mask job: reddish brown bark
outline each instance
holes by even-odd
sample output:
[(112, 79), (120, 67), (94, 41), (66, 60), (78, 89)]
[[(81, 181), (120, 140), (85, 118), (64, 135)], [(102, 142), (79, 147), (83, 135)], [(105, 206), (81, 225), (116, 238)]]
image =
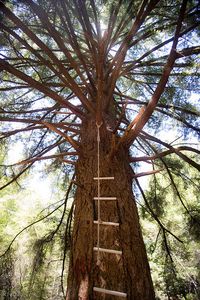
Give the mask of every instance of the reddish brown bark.
[(79, 299), (83, 300), (92, 299), (115, 299), (120, 300), (125, 298), (101, 294), (93, 291), (94, 286), (127, 293), (127, 299), (132, 300), (151, 300), (155, 299), (145, 248), (142, 237), (137, 210), (132, 190), (132, 171), (129, 165), (129, 159), (128, 150), (121, 147), (111, 161), (109, 154), (111, 146), (112, 134), (106, 128), (104, 123), (101, 128), (100, 163), (101, 176), (113, 176), (116, 178), (112, 181), (104, 181), (101, 185), (101, 196), (117, 197), (117, 201), (101, 201), (101, 221), (120, 222), (120, 227), (100, 225), (100, 246), (103, 248), (122, 250), (122, 256), (108, 253), (102, 253), (100, 257), (100, 265), (97, 265), (97, 253), (92, 250), (97, 242), (97, 225), (92, 222), (97, 219), (97, 204), (93, 199), (97, 194), (97, 184), (92, 178), (97, 175), (97, 156), (96, 125), (94, 120), (90, 120), (83, 126), (82, 137), (82, 150), (76, 168), (76, 180), (78, 184), (75, 200), (75, 212), (71, 254), (68, 283), (67, 300), (74, 300)]

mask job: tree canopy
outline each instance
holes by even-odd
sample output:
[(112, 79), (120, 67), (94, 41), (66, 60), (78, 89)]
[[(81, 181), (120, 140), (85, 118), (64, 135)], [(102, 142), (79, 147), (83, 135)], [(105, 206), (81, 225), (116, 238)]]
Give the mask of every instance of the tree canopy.
[[(199, 133), (197, 121), (198, 111), (190, 95), (198, 90), (198, 54), (200, 50), (198, 44), (198, 3), (191, 1), (186, 7), (186, 1), (177, 1), (175, 5), (169, 1), (144, 1), (141, 5), (136, 1), (130, 3), (121, 1), (116, 3), (85, 1), (16, 1), (6, 6), (1, 1), (1, 34), (2, 38), (1, 53), (1, 71), (2, 85), (1, 123), (6, 125), (2, 129), (2, 140), (16, 136), (30, 139), (32, 146), (25, 162), (20, 162), (29, 166), (37, 160), (52, 158), (45, 155), (54, 149), (54, 155), (68, 158), (77, 154), (79, 146), (78, 142), (81, 123), (89, 114), (95, 114), (99, 120), (108, 113), (110, 103), (114, 102), (113, 123), (108, 125), (114, 134), (118, 133), (121, 137), (119, 144), (133, 145), (139, 150), (138, 141), (149, 148), (156, 143), (160, 151), (156, 155), (153, 149), (148, 150), (154, 153), (145, 158), (132, 158), (131, 161), (152, 160), (174, 153), (198, 169), (198, 165), (182, 152), (184, 151), (198, 152), (191, 147), (183, 146), (176, 148), (159, 138), (159, 129), (177, 120), (176, 125), (185, 132)], [(19, 123), (22, 128), (13, 129), (14, 124)], [(62, 148), (65, 142), (65, 153), (57, 150)], [(37, 138), (40, 142), (37, 147), (33, 140)], [(74, 160), (66, 159), (69, 163), (74, 164)], [(148, 127), (143, 128), (148, 121)], [(155, 129), (157, 136), (153, 135)]]

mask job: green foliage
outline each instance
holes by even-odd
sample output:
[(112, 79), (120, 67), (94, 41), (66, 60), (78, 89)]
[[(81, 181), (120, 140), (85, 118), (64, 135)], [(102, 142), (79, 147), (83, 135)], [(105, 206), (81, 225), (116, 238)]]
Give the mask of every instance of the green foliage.
[(190, 205), (189, 209), (190, 213), (189, 217), (188, 214), (186, 217), (188, 221), (187, 222), (189, 232), (194, 239), (200, 242), (200, 209), (199, 205)]
[[(200, 275), (199, 271), (200, 261), (199, 245), (200, 245), (199, 235), (200, 229), (198, 190), (199, 186), (195, 184), (199, 182), (198, 173), (191, 168), (188, 168), (187, 164), (172, 156), (164, 159), (171, 171), (175, 172), (173, 176), (174, 182), (179, 192), (178, 196), (172, 184), (170, 185), (164, 171), (160, 174), (155, 176), (150, 182), (149, 188), (146, 192), (146, 198), (152, 210), (156, 215), (164, 228), (147, 213), (148, 207), (144, 203), (140, 210), (143, 218), (142, 224), (144, 236), (151, 267), (153, 272), (153, 278), (156, 292), (159, 299), (165, 299), (166, 296), (170, 299), (177, 299), (198, 300), (200, 296)], [(155, 194), (154, 187), (156, 181), (157, 187), (157, 193), (161, 197), (157, 197), (157, 202), (154, 202), (155, 199), (154, 194)], [(190, 182), (182, 180), (181, 173), (190, 178)], [(163, 198), (161, 196), (163, 191)]]
[(171, 262), (166, 262), (163, 277), (164, 277), (165, 287), (165, 292), (168, 297), (173, 299), (173, 298), (178, 296), (181, 299), (198, 299), (200, 294), (200, 284), (192, 275), (190, 278), (186, 279), (177, 276), (176, 271), (173, 266)]

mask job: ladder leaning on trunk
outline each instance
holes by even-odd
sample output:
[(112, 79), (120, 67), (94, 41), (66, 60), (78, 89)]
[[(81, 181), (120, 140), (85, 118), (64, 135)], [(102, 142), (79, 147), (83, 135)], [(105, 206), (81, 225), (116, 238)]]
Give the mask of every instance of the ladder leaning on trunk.
[[(102, 248), (100, 246), (100, 227), (101, 225), (106, 226), (115, 226), (119, 227), (119, 223), (102, 221), (100, 211), (101, 213), (101, 207), (100, 205), (101, 201), (117, 201), (117, 197), (101, 197), (100, 186), (100, 182), (106, 180), (114, 180), (114, 177), (100, 177), (100, 128), (102, 124), (103, 123), (99, 124), (97, 123), (97, 173), (97, 177), (92, 178), (97, 182), (97, 197), (94, 197), (94, 200), (97, 201), (97, 221), (93, 221), (95, 222), (93, 223), (97, 225), (97, 246), (92, 249), (96, 252), (97, 252), (97, 264), (100, 264), (100, 252), (108, 253), (116, 255), (122, 255), (122, 251), (110, 249)], [(123, 292), (111, 290), (99, 287), (93, 287), (93, 291), (96, 292), (105, 294), (110, 295), (117, 296), (125, 298), (127, 298), (127, 294)]]

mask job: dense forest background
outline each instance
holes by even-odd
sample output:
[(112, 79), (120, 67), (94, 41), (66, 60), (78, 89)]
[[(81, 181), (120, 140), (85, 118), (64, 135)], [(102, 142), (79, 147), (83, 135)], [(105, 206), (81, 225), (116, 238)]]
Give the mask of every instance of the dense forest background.
[[(36, 183), (32, 181), (33, 174), (28, 174), (24, 179), (20, 181), (20, 185), (15, 183), (13, 187), (5, 192), (1, 192), (1, 214), (0, 231), (1, 251), (0, 294), (2, 299), (64, 299), (65, 295), (68, 260), (65, 241), (62, 237), (66, 235), (65, 229), (66, 223), (70, 218), (73, 195), (72, 189), (68, 202), (66, 222), (59, 227), (58, 225), (62, 217), (62, 210), (65, 192), (62, 188), (52, 187), (51, 183), (60, 179), (60, 174), (55, 172), (48, 182), (48, 174), (44, 175), (39, 168), (32, 172), (37, 178)], [(139, 189), (137, 195), (137, 202), (141, 218), (141, 223), (153, 278), (157, 299), (199, 299), (200, 293), (200, 249), (199, 240), (200, 236), (198, 224), (192, 221), (182, 207), (175, 191), (169, 188), (170, 183), (165, 177), (157, 174), (155, 178), (140, 181), (145, 190), (143, 196), (149, 199), (158, 215), (163, 217), (167, 229), (172, 233), (167, 239), (168, 254), (165, 247), (161, 232), (156, 223), (146, 210)], [(199, 174), (191, 169), (185, 164), (181, 164), (174, 157), (170, 162), (174, 173), (186, 179), (190, 178), (189, 186), (177, 177), (176, 183), (182, 196), (187, 202), (188, 206), (194, 214), (195, 220), (199, 221), (200, 208), (199, 203)], [(46, 184), (45, 194), (37, 190), (38, 185), (41, 189)], [(153, 187), (156, 183), (158, 190), (155, 195)], [(166, 206), (163, 210), (163, 201)], [(15, 241), (11, 244), (15, 236)]]

